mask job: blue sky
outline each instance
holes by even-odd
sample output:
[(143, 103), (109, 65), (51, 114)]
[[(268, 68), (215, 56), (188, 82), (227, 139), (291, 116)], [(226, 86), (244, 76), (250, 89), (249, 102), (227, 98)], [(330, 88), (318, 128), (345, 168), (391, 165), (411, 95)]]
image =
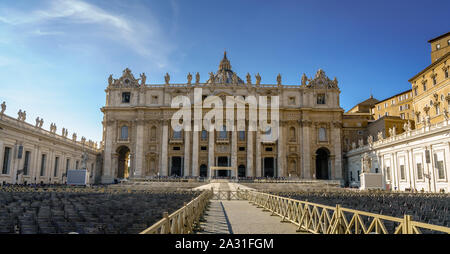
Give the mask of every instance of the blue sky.
[(151, 1), (87, 0), (45, 0), (39, 1), (17, 0), (1, 0), (0, 8), (0, 101), (6, 101), (8, 107), (6, 113), (15, 117), (19, 109), (27, 110), (27, 121), (33, 123), (37, 115), (45, 119), (45, 129), (53, 122), (58, 126), (58, 134), (63, 127), (89, 139), (100, 141), (102, 133), (100, 108), (105, 104), (105, 90), (109, 74), (119, 77), (125, 67), (129, 67), (136, 76), (145, 71), (148, 83), (163, 83), (165, 72), (171, 73), (171, 82), (185, 82), (187, 73), (200, 72), (202, 81), (206, 80), (209, 72), (216, 71), (225, 48), (234, 70), (244, 79), (247, 72), (253, 75), (259, 72), (263, 83), (276, 83), (276, 75), (281, 72), (284, 84), (299, 84), (302, 73), (312, 76), (321, 67), (331, 79), (337, 77), (341, 91), (341, 106), (346, 110), (373, 94), (375, 98), (382, 99), (411, 88), (407, 80), (431, 63), (429, 39), (449, 31), (450, 23), (448, 16), (450, 1), (365, 1), (331, 1), (201, 0), (155, 0)]

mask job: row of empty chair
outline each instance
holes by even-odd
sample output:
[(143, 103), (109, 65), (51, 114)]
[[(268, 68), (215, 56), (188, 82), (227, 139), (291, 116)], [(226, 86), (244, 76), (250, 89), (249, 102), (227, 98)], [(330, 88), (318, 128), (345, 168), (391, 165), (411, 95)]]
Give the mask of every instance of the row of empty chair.
[(82, 234), (96, 233), (101, 234), (123, 234), (138, 233), (150, 226), (162, 218), (163, 211), (171, 213), (183, 206), (183, 202), (188, 202), (197, 196), (198, 192), (184, 191), (145, 191), (122, 189), (111, 189), (103, 187), (91, 188), (85, 188), (54, 186), (38, 187), (11, 186), (0, 188), (0, 233), (44, 234), (76, 232)]

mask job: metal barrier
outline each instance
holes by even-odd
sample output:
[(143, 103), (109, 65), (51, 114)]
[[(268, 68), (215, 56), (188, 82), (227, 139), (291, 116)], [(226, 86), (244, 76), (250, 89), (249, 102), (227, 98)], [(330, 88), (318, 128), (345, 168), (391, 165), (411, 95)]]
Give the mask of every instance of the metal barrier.
[(242, 199), (240, 195), (239, 197), (239, 191), (222, 191), (218, 190), (220, 191), (215, 191), (211, 199), (220, 200), (238, 200)]
[[(400, 218), (345, 208), (341, 208), (339, 204), (334, 207), (303, 201), (278, 196), (270, 194), (253, 191), (239, 191), (237, 194), (240, 198), (245, 199), (254, 204), (275, 215), (282, 217), (282, 221), (290, 222), (298, 226), (298, 231), (305, 231), (317, 234), (421, 234), (423, 230), (441, 233), (450, 233), (450, 228), (420, 222), (412, 221), (410, 215), (404, 215), (404, 218)], [(385, 224), (390, 224), (393, 228), (390, 233)], [(350, 220), (346, 219), (350, 217)]]
[(199, 196), (188, 203), (170, 215), (166, 211), (163, 215), (163, 218), (150, 227), (139, 233), (141, 234), (188, 234), (192, 233), (195, 225), (199, 220), (205, 209), (212, 195), (211, 191), (207, 190), (202, 192)]

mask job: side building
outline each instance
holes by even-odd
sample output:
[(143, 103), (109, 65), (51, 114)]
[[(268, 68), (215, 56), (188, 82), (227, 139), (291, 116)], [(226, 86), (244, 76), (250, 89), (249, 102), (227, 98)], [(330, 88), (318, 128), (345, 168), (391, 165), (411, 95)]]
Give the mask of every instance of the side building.
[(449, 76), (450, 38), (450, 32), (429, 41), (432, 48), (431, 57), (433, 62), (419, 73), (409, 80), (412, 89), (396, 95), (378, 103), (373, 109), (375, 121), (369, 124), (367, 142), (346, 152), (344, 156), (344, 164), (348, 173), (347, 178), (353, 185), (360, 185), (360, 175), (362, 171), (362, 164), (370, 166), (368, 173), (382, 174), (383, 185), (384, 189), (399, 190), (409, 190), (433, 192), (450, 192), (450, 186), (449, 176), (450, 172), (450, 122), (449, 118), (450, 104), (450, 80)]
[(75, 132), (72, 137), (68, 137), (68, 132), (64, 127), (58, 135), (56, 124), (50, 124), (50, 131), (43, 129), (43, 119), (36, 119), (35, 125), (26, 122), (26, 112), (19, 111), (19, 118), (14, 118), (5, 114), (6, 105), (3, 101), (0, 117), (0, 162), (1, 169), (0, 180), (0, 184), (42, 184), (65, 183), (67, 170), (72, 169), (80, 169), (84, 166), (82, 156), (87, 154), (87, 159), (85, 165), (89, 173), (91, 183), (95, 182), (98, 178), (101, 167), (101, 153), (94, 142), (83, 138), (78, 141)]

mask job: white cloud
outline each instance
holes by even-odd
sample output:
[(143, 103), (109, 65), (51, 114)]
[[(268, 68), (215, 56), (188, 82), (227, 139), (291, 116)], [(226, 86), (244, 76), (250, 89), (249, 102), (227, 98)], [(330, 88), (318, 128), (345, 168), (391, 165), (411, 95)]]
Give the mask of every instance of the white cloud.
[[(145, 18), (145, 22), (141, 22), (134, 17), (130, 17), (125, 15), (119, 15), (86, 2), (79, 0), (56, 0), (51, 2), (46, 8), (40, 9), (25, 13), (14, 10), (2, 8), (1, 10), (4, 14), (0, 13), (0, 22), (8, 25), (15, 26), (30, 30), (28, 34), (35, 36), (58, 35), (63, 35), (64, 33), (60, 31), (52, 31), (52, 25), (60, 21), (69, 26), (88, 25), (94, 25), (96, 30), (98, 31), (97, 35), (123, 44), (136, 53), (144, 57), (148, 57), (155, 62), (156, 65), (160, 67), (166, 66), (168, 62), (168, 57), (174, 46), (166, 40), (157, 21), (148, 12)], [(70, 29), (70, 33), (83, 33), (83, 29)], [(45, 26), (45, 30), (41, 28)]]

